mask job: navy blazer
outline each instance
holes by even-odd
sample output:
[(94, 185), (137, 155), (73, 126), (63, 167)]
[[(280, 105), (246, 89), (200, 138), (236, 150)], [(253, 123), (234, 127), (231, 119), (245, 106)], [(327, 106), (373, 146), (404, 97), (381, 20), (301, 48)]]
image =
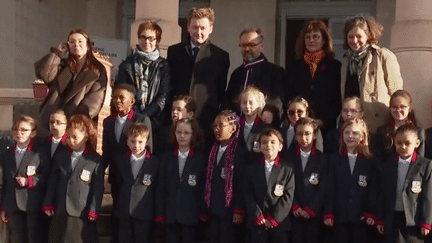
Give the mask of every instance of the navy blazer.
[(152, 221), (155, 215), (160, 216), (162, 215), (162, 205), (157, 205), (156, 202), (158, 201), (156, 197), (159, 184), (159, 168), (160, 170), (159, 158), (153, 155), (147, 150), (143, 164), (138, 173), (136, 178), (134, 179), (130, 162), (131, 156), (131, 151), (129, 151), (116, 155), (115, 165), (118, 170), (119, 175), (114, 183), (116, 183), (119, 188), (119, 196), (115, 199), (113, 215), (119, 218), (133, 218), (143, 220)]
[(296, 185), (294, 197), (293, 210), (301, 208), (307, 212), (310, 216), (314, 217), (322, 213), (327, 186), (328, 168), (328, 161), (325, 155), (314, 147), (312, 147), (305, 169), (303, 170), (299, 147), (296, 152), (290, 153), (288, 160), (289, 161), (294, 164), (295, 174), (295, 185)]
[(357, 157), (352, 176), (351, 174), (349, 162), (347, 155), (334, 154), (330, 156), (329, 161), (328, 188), (327, 186), (326, 202), (324, 208), (324, 219), (329, 218), (334, 218), (336, 223), (348, 223), (361, 224), (361, 216), (375, 218), (377, 213), (377, 209), (378, 173), (378, 162), (374, 157), (370, 158), (365, 158), (359, 153)]
[[(49, 158), (40, 153), (40, 147), (35, 144), (31, 141), (28, 146), (18, 169), (16, 166), (15, 153), (16, 144), (6, 150), (1, 158), (1, 164), (3, 168), (3, 187), (1, 201), (2, 206), (7, 213), (11, 213), (16, 211), (39, 212), (42, 210), (42, 204), (48, 177), (50, 170)], [(22, 187), (21, 188), (14, 178), (19, 177), (26, 177), (28, 180), (28, 186)]]
[(246, 140), (244, 138), (244, 134), (245, 118), (243, 117), (240, 121), (239, 145), (246, 149), (248, 152), (255, 153), (254, 148), (256, 142), (258, 142), (258, 138), (261, 131), (265, 128), (270, 127), (266, 124), (257, 116), (252, 127), (250, 132)]
[(49, 159), (51, 167), (52, 169), (52, 159), (54, 156), (54, 155), (59, 149), (59, 147), (62, 147), (67, 146), (67, 134), (64, 134), (56, 149), (56, 151), (54, 151), (54, 153), (51, 157), (52, 150), (51, 152), (52, 139), (52, 135), (49, 136), (41, 139), (38, 144), (40, 144), (40, 152), (43, 153), (45, 154), (43, 155), (48, 157)]
[[(261, 161), (257, 161), (246, 168), (245, 191), (245, 196), (247, 215), (247, 223), (250, 225), (255, 225), (263, 219), (266, 218), (276, 227), (280, 225), (284, 227), (289, 227), (289, 219), (288, 215), (293, 203), (295, 182), (294, 167), (285, 160), (281, 160), (278, 156), (276, 160), (270, 175), (269, 183), (266, 181), (264, 160), (262, 157)], [(280, 189), (280, 195), (278, 190), (278, 189)]]
[(72, 149), (65, 147), (59, 147), (53, 157), (53, 168), (50, 177), (46, 195), (44, 202), (44, 210), (50, 209), (54, 209), (56, 215), (67, 215), (84, 219), (90, 216), (97, 218), (100, 212), (103, 193), (103, 187), (104, 169), (101, 157), (95, 153), (91, 152), (86, 148), (78, 161), (74, 170), (71, 167), (71, 157)]
[[(432, 226), (432, 211), (431, 207), (432, 195), (432, 180), (431, 182), (432, 165), (430, 160), (420, 156), (415, 153), (412, 158), (412, 161), (409, 167), (404, 184), (402, 196), (403, 207), (406, 220), (406, 226), (423, 226), (427, 228)], [(386, 233), (391, 231), (395, 208), (398, 173), (398, 163), (399, 157), (397, 154), (396, 156), (387, 160), (382, 164), (380, 172), (379, 210), (378, 215), (378, 224), (382, 224), (385, 223), (385, 231)], [(413, 190), (413, 182), (415, 181), (420, 183), (421, 191)]]
[(166, 222), (169, 224), (177, 222), (190, 225), (198, 223), (198, 215), (202, 204), (203, 206), (203, 196), (205, 184), (205, 179), (206, 157), (204, 153), (198, 150), (190, 149), (188, 156), (185, 163), (182, 175), (179, 175), (178, 149), (163, 153), (161, 159), (161, 163), (163, 167), (161, 176), (163, 185), (162, 187), (163, 200), (157, 204), (161, 205), (165, 205), (164, 210), (164, 214), (166, 218)]

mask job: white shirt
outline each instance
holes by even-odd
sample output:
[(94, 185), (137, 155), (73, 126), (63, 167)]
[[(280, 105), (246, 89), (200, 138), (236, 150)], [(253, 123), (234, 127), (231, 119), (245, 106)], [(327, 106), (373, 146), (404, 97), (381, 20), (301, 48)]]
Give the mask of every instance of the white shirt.
[(228, 145), (224, 146), (222, 146), (220, 145), (218, 149), (217, 156), (216, 164), (218, 165), (220, 161), (220, 160), (225, 152), (227, 148)]
[(274, 161), (269, 161), (265, 160), (265, 171), (266, 181), (268, 184), (269, 180), (273, 166), (274, 166)]
[(62, 138), (56, 139), (53, 137), (52, 136), (51, 149), (51, 157), (52, 157), (60, 142)]
[(117, 115), (116, 121), (115, 124), (115, 131), (116, 141), (119, 142), (120, 140), (121, 133), (126, 122), (128, 115), (123, 116)]
[(181, 178), (184, 168), (189, 152), (189, 150), (186, 150), (188, 151), (181, 153), (183, 152), (178, 151), (178, 155), (179, 171), (179, 175)]
[(354, 154), (348, 152), (348, 157), (349, 163), (351, 174), (352, 176), (355, 165), (356, 159), (358, 155), (358, 153)]
[(23, 148), (20, 148), (17, 146), (16, 145), (15, 152), (16, 168), (18, 169), (22, 161), (24, 155), (27, 150), (27, 147)]
[(144, 151), (143, 155), (138, 158), (133, 154), (132, 153), (130, 161), (131, 165), (131, 168), (134, 179), (136, 179), (137, 176), (139, 171), (143, 164), (145, 159), (146, 151)]
[(300, 149), (300, 154), (302, 166), (303, 173), (304, 171), (308, 161), (308, 159), (311, 153), (311, 151), (307, 152), (304, 152), (304, 151)]
[(81, 157), (84, 150), (82, 151), (73, 151), (71, 155), (71, 165), (72, 171), (75, 170), (76, 166), (77, 165), (80, 158)]

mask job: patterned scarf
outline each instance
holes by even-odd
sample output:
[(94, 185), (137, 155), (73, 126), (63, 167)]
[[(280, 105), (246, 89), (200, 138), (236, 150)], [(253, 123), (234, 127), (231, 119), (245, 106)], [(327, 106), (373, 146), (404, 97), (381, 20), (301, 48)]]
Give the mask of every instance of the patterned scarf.
[(141, 109), (144, 109), (147, 103), (148, 96), (149, 92), (149, 68), (151, 63), (159, 58), (160, 54), (159, 50), (157, 49), (150, 53), (145, 52), (137, 45), (134, 55), (135, 55), (135, 62), (134, 62), (136, 82), (137, 87), (139, 88), (137, 97), (141, 100)]
[(321, 49), (321, 50), (315, 52), (311, 52), (307, 50), (305, 52), (304, 57), (304, 61), (308, 64), (310, 73), (312, 78), (313, 78), (316, 72), (318, 65), (322, 60), (325, 56), (325, 52)]
[[(225, 195), (225, 207), (229, 207), (232, 199), (233, 180), (234, 170), (234, 158), (237, 147), (240, 128), (239, 130), (238, 128), (234, 135), (231, 139), (226, 150), (225, 159), (224, 171), (225, 177), (225, 183), (224, 187)], [(211, 199), (211, 189), (212, 183), (213, 169), (217, 152), (219, 145), (216, 141), (213, 145), (209, 156), (207, 170), (205, 190), (205, 202), (207, 207), (210, 207)]]
[(346, 55), (348, 56), (349, 60), (349, 71), (351, 75), (356, 75), (360, 74), (362, 70), (364, 65), (364, 61), (366, 56), (370, 49), (370, 45), (365, 45), (359, 52), (355, 52), (350, 49), (347, 50)]

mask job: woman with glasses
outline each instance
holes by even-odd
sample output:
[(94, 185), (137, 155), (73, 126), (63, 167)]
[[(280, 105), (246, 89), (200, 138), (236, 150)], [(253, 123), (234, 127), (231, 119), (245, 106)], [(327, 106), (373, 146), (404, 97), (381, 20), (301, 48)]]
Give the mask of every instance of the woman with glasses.
[(403, 83), (398, 62), (396, 56), (392, 52), (385, 48), (377, 46), (378, 40), (383, 30), (382, 25), (376, 21), (373, 17), (357, 16), (346, 21), (344, 29), (344, 47), (346, 50), (342, 61), (341, 76), (341, 91), (342, 99), (351, 96), (358, 96), (363, 101), (365, 118), (368, 124), (371, 133), (375, 133), (378, 127), (386, 124), (390, 98), (393, 93), (403, 87)]
[(133, 85), (137, 90), (136, 96), (135, 111), (148, 116), (153, 122), (164, 108), (171, 88), (170, 73), (168, 62), (162, 57), (158, 47), (161, 40), (162, 30), (160, 26), (154, 22), (146, 21), (139, 26), (137, 34), (139, 43), (136, 47), (132, 55), (128, 56), (127, 59), (120, 64), (116, 83), (127, 83)]
[(339, 114), (341, 108), (340, 87), (340, 73), (341, 63), (334, 59), (334, 54), (332, 40), (329, 29), (324, 22), (317, 20), (307, 22), (303, 27), (296, 42), (296, 52), (297, 60), (292, 64), (287, 73), (288, 81), (288, 86), (286, 92), (290, 100), (294, 97), (300, 95), (309, 101), (310, 108), (320, 122), (321, 128), (323, 132), (336, 126), (336, 119)]
[(52, 47), (50, 53), (35, 63), (35, 67), (36, 77), (44, 81), (50, 90), (40, 109), (39, 121), (40, 127), (38, 136), (47, 136), (49, 133), (49, 118), (52, 112), (58, 109), (63, 109), (67, 117), (77, 113), (87, 114), (93, 119), (97, 116), (102, 106), (106, 91), (107, 81), (107, 73), (104, 65), (111, 66), (110, 62), (102, 58), (100, 54), (92, 50), (92, 43), (86, 31), (82, 29), (77, 29), (70, 32), (66, 41), (60, 43), (56, 48)]

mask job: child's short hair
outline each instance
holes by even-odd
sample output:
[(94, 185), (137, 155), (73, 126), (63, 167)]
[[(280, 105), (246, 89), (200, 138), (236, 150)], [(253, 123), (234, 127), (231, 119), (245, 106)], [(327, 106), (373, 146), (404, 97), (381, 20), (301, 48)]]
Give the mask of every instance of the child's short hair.
[(275, 135), (278, 139), (281, 144), (283, 144), (283, 137), (281, 133), (276, 129), (272, 128), (264, 128), (260, 133), (258, 139), (259, 143), (261, 143), (261, 138), (264, 137), (268, 137), (272, 135)]
[(193, 148), (199, 147), (203, 142), (204, 138), (200, 127), (199, 124), (196, 119), (190, 118), (184, 118), (182, 119), (177, 121), (174, 126), (172, 130), (171, 137), (173, 144), (177, 147), (179, 146), (178, 145), (175, 134), (175, 130), (176, 130), (178, 125), (182, 123), (191, 125), (192, 131), (192, 135), (190, 147)]
[(417, 130), (417, 127), (415, 125), (411, 124), (406, 124), (402, 125), (397, 129), (395, 133), (395, 138), (397, 134), (409, 133), (410, 132), (416, 135), (417, 138), (419, 138)]
[(207, 18), (209, 21), (211, 25), (213, 25), (215, 20), (215, 16), (214, 11), (212, 8), (208, 7), (193, 7), (189, 12), (187, 18), (188, 25), (189, 25), (192, 18), (196, 18), (200, 19), (203, 18)]
[(55, 115), (53, 114), (58, 114), (64, 116), (66, 119), (67, 121), (67, 116), (65, 112), (63, 112), (65, 111), (61, 109), (57, 109), (53, 112), (52, 112), (50, 116)]
[(82, 132), (86, 132), (88, 136), (87, 147), (93, 150), (94, 151), (96, 151), (97, 135), (97, 130), (95, 125), (89, 116), (84, 114), (76, 114), (71, 117), (67, 125), (66, 130), (66, 131), (70, 131), (72, 129), (76, 129)]
[(346, 146), (343, 139), (343, 135), (344, 131), (348, 126), (355, 125), (359, 125), (362, 129), (363, 139), (358, 146), (358, 152), (360, 152), (364, 157), (368, 158), (372, 156), (372, 154), (369, 148), (369, 136), (368, 127), (366, 123), (363, 119), (355, 118), (356, 119), (349, 120), (344, 122), (341, 128), (340, 139), (340, 146), (339, 150), (340, 154), (343, 154), (343, 152), (346, 148)]
[(316, 135), (318, 131), (319, 127), (319, 126), (316, 120), (312, 118), (308, 117), (302, 117), (304, 118), (300, 118), (295, 125), (294, 129), (297, 131), (298, 126), (303, 125), (310, 125), (313, 129), (313, 133)]
[(134, 137), (143, 136), (147, 138), (148, 140), (149, 136), (149, 129), (144, 123), (140, 122), (133, 122), (129, 127), (127, 131), (127, 137)]
[(29, 123), (32, 129), (32, 131), (36, 131), (37, 129), (37, 121), (33, 118), (30, 116), (26, 115), (22, 115), (17, 119), (16, 119), (12, 127), (12, 130), (16, 130), (19, 125), (21, 122), (25, 122)]
[(258, 114), (260, 114), (266, 104), (266, 98), (263, 92), (262, 92), (257, 88), (255, 86), (249, 85), (251, 86), (247, 86), (240, 94), (237, 101), (240, 104), (244, 96), (249, 94), (254, 96), (258, 104)]
[(194, 101), (192, 96), (188, 95), (179, 95), (174, 97), (173, 102), (178, 101), (184, 101), (186, 103), (185, 107), (187, 111), (187, 112), (191, 112), (195, 113), (196, 109), (196, 105), (195, 101)]
[(363, 112), (364, 111), (364, 107), (362, 102), (360, 98), (357, 96), (350, 96), (346, 98), (345, 98), (342, 104), (342, 105), (346, 103), (351, 101), (355, 101), (357, 105), (360, 109), (360, 112)]
[(122, 89), (120, 90), (125, 90), (130, 93), (132, 97), (135, 97), (136, 92), (136, 88), (133, 86), (129, 84), (125, 83), (118, 83), (120, 84), (116, 84), (113, 89), (112, 94), (114, 94), (116, 90)]

